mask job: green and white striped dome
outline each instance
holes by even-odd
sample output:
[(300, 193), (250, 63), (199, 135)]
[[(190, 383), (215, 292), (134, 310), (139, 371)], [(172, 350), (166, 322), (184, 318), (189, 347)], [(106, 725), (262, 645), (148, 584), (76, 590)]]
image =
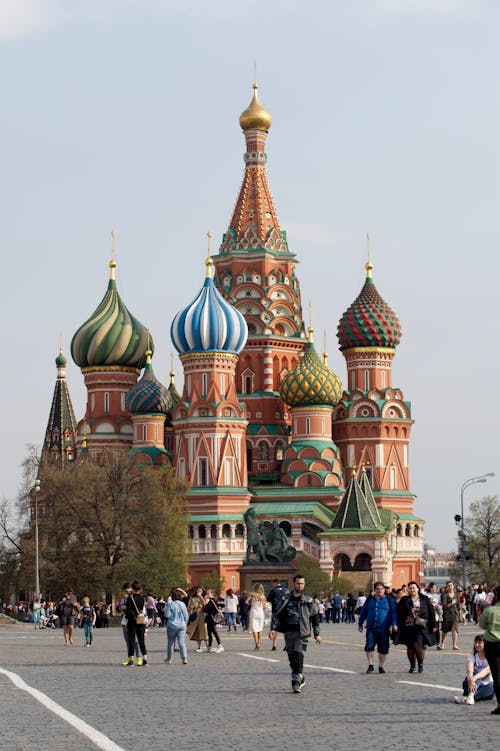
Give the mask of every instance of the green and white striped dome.
[(74, 361), (80, 367), (107, 367), (120, 366), (140, 369), (144, 367), (146, 359), (146, 351), (154, 348), (147, 328), (132, 315), (123, 302), (117, 290), (114, 271), (117, 264), (113, 259), (110, 263), (110, 277), (108, 287), (104, 298), (89, 319), (81, 325), (74, 335), (71, 344), (71, 353)]

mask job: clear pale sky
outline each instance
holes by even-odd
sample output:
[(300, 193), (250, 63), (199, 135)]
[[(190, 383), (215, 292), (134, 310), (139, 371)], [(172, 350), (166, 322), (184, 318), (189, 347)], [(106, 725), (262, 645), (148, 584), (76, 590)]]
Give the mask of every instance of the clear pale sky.
[[(244, 142), (237, 119), (251, 99), (255, 59), (261, 99), (274, 118), (267, 144), (269, 180), (282, 227), (287, 230), (290, 249), (297, 254), (304, 309), (311, 299), (316, 342), (320, 351), (326, 328), (330, 366), (345, 380), (345, 366), (336, 341), (337, 321), (363, 286), (367, 231), (371, 233), (374, 283), (401, 320), (403, 336), (394, 361), (393, 382), (413, 404), (410, 486), (416, 495), (415, 512), (426, 519), (426, 541), (442, 551), (454, 549), (461, 484), (470, 477), (500, 470), (498, 455), (499, 300), (500, 108), (500, 2), (487, 0), (0, 0), (0, 45), (1, 139), (0, 220), (2, 352), (0, 494), (15, 498), (26, 443), (41, 444), (51, 405), (60, 335), (68, 362), (67, 376), (77, 419), (85, 410), (83, 378), (69, 356), (70, 337), (100, 302), (107, 286), (111, 228), (116, 231), (117, 286), (129, 310), (152, 331), (156, 348), (153, 366), (158, 377), (167, 384), (172, 347), (168, 330), (175, 312), (190, 301), (203, 282), (207, 229), (211, 229), (214, 253), (227, 226), (242, 178)], [(499, 492), (500, 478), (468, 489), (465, 502)], [(175, 359), (178, 388), (182, 382), (180, 363)]]

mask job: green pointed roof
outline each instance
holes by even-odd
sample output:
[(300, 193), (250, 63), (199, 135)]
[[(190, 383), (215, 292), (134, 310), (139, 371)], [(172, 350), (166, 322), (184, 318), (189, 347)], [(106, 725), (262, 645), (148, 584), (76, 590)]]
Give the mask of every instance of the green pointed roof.
[(366, 499), (367, 505), (373, 518), (377, 520), (377, 525), (380, 525), (382, 523), (378, 508), (376, 504), (373, 492), (365, 469), (363, 466), (359, 484), (364, 495)]
[(350, 480), (332, 525), (332, 529), (375, 529), (380, 528), (381, 524), (380, 516), (376, 508), (372, 507), (355, 476)]

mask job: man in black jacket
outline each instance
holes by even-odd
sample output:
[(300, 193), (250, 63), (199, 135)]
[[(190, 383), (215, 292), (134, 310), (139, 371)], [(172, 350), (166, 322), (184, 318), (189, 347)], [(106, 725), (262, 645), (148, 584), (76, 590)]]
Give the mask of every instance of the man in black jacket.
[(270, 638), (273, 639), (276, 631), (283, 632), (285, 640), (285, 648), (287, 652), (292, 673), (291, 677), (293, 693), (300, 693), (305, 681), (303, 669), (304, 663), (304, 654), (307, 648), (307, 641), (311, 633), (311, 625), (316, 643), (320, 643), (318, 610), (312, 598), (304, 594), (305, 580), (301, 574), (296, 573), (293, 580), (293, 590), (286, 597), (272, 616)]

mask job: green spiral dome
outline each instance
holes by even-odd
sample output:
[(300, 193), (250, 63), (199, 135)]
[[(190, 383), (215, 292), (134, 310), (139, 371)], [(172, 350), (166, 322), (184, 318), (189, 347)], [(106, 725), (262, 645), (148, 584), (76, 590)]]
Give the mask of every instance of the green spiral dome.
[(304, 354), (298, 365), (286, 375), (280, 385), (280, 395), (283, 401), (291, 407), (304, 406), (334, 406), (340, 401), (343, 391), (341, 380), (333, 371), (324, 364), (316, 352), (311, 338), (306, 345)]
[(74, 361), (80, 368), (121, 366), (141, 369), (145, 366), (147, 349), (154, 349), (148, 330), (130, 313), (119, 295), (114, 277), (115, 262), (110, 261), (111, 272), (108, 287), (104, 298), (89, 319), (81, 325), (74, 335), (71, 344), (71, 353)]

